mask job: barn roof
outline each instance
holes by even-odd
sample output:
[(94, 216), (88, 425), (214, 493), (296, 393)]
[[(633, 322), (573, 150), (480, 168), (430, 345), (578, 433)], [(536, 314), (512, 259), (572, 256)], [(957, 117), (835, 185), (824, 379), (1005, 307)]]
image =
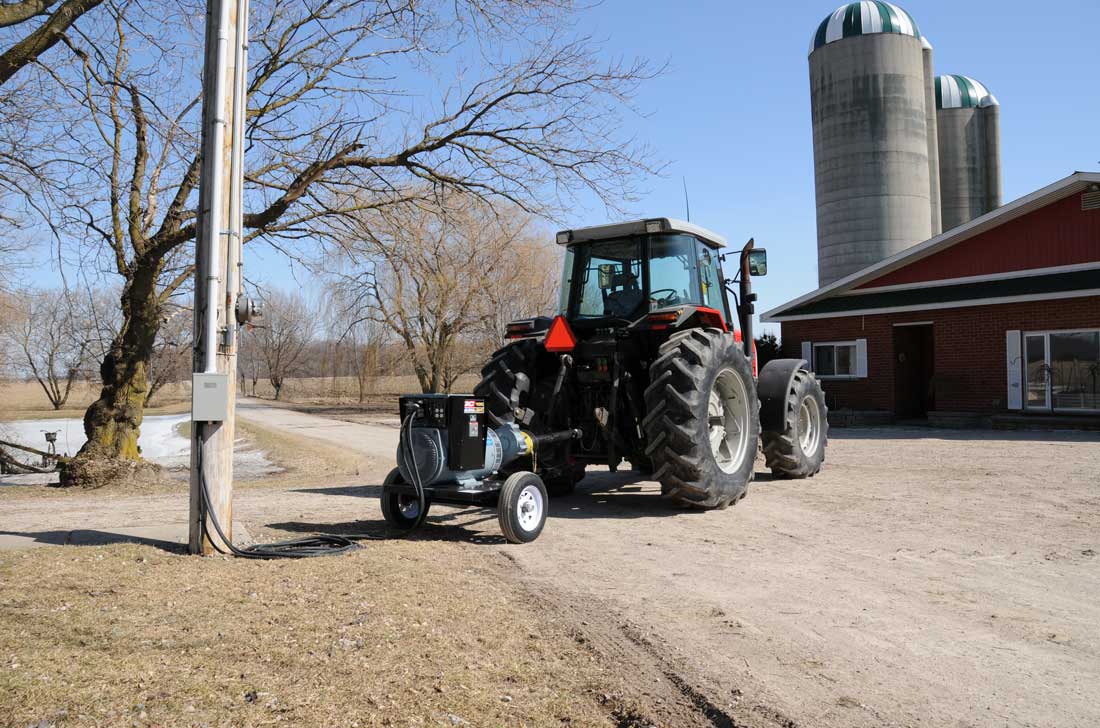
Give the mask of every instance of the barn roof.
[(1063, 295), (1068, 291), (1100, 291), (1100, 276), (1095, 265), (1084, 271), (1072, 270), (1023, 271), (983, 277), (979, 280), (961, 278), (917, 285), (869, 288), (866, 284), (1064, 198), (1095, 188), (1100, 190), (1100, 172), (1076, 172), (1071, 175), (930, 239), (912, 246), (890, 257), (763, 313), (760, 319), (765, 322), (875, 313), (902, 308), (933, 308), (959, 304), (954, 302), (980, 299)]

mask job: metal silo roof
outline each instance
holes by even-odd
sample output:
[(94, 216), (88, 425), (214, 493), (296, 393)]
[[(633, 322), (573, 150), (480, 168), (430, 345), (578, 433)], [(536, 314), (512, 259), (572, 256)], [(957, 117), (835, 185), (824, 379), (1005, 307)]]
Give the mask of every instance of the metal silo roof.
[(998, 104), (996, 99), (983, 84), (969, 77), (958, 75), (939, 75), (935, 80), (936, 109), (967, 108), (985, 107)]
[(892, 33), (921, 38), (917, 24), (907, 12), (894, 4), (880, 1), (866, 0), (844, 4), (824, 19), (819, 26), (811, 41), (809, 52), (839, 39), (875, 33)]

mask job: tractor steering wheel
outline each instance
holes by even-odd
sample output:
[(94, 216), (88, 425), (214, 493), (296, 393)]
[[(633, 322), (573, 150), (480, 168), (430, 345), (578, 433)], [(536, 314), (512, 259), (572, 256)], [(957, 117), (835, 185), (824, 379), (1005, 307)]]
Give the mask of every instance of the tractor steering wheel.
[[(655, 301), (658, 305), (660, 307), (671, 305), (676, 302), (671, 299), (678, 297), (677, 296), (677, 290), (670, 288), (662, 288), (650, 292), (650, 298)], [(670, 295), (662, 299), (657, 299), (656, 294), (663, 292), (668, 292)]]

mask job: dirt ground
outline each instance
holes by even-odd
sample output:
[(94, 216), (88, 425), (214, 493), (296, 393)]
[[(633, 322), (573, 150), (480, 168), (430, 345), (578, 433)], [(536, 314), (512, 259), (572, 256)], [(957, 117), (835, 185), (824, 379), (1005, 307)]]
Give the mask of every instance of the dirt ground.
[[(1096, 434), (965, 432), (888, 428), (873, 430), (833, 430), (825, 471), (810, 481), (771, 481), (761, 466), (749, 497), (731, 510), (699, 513), (668, 509), (655, 483), (635, 481), (631, 473), (593, 472), (574, 496), (553, 502), (550, 521), (537, 543), (517, 547), (502, 543), (493, 512), (434, 508), (425, 529), (401, 545), (371, 541), (370, 549), (414, 548), (418, 556), (438, 553), (452, 572), (482, 568), (515, 599), (584, 648), (603, 671), (589, 683), (607, 691), (619, 721), (625, 709), (656, 725), (771, 726), (1084, 726), (1100, 724), (1096, 687), (1100, 679), (1100, 436)], [(383, 534), (376, 496), (387, 459), (372, 453), (370, 472), (313, 487), (241, 490), (235, 513), (259, 538), (282, 538), (309, 531)], [(0, 503), (0, 522), (13, 531), (39, 530), (78, 517), (93, 526), (153, 510), (165, 517), (186, 513), (185, 500), (158, 495), (113, 499), (114, 506), (85, 495), (36, 505), (23, 499)], [(263, 423), (324, 439), (337, 431), (348, 447), (378, 453), (388, 450), (392, 425), (353, 425), (285, 411)], [(487, 724), (513, 724), (490, 717)]]

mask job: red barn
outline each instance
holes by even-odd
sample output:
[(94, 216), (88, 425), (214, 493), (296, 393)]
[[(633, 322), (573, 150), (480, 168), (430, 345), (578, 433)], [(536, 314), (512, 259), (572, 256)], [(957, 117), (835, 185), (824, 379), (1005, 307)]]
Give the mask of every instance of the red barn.
[(1079, 172), (867, 268), (762, 314), (762, 321), (781, 323), (783, 354), (808, 359), (824, 385), (830, 408), (877, 420), (921, 418), (967, 420), (1001, 414), (1080, 415), (1095, 418), (1100, 412), (1100, 173)]

